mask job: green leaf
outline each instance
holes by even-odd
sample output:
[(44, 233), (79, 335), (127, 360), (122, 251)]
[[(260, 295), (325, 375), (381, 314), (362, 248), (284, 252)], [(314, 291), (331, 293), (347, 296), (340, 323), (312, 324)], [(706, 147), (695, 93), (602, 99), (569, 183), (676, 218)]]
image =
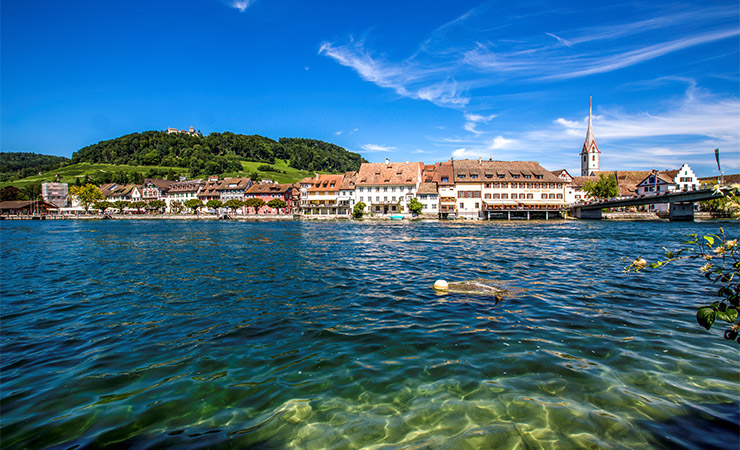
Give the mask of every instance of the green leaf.
[(700, 307), (697, 313), (697, 322), (707, 330), (709, 330), (716, 319), (718, 313), (711, 307)]
[(724, 311), (721, 311), (717, 313), (717, 318), (721, 320), (723, 320), (727, 322), (732, 323), (737, 319), (738, 315), (738, 310), (734, 308), (728, 308)]
[(706, 240), (710, 247), (714, 244), (714, 238), (710, 236), (704, 236), (705, 241)]

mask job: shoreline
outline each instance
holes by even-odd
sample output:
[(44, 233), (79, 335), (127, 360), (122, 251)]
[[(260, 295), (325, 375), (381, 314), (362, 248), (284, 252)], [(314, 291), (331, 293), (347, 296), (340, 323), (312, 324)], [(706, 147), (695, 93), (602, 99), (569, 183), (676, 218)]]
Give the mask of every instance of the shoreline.
[[(489, 222), (524, 222), (529, 221), (558, 222), (576, 220), (591, 220), (589, 219), (579, 219), (569, 216), (547, 220), (533, 219), (514, 219), (510, 220), (500, 219), (487, 220), (483, 219), (465, 219), (461, 218), (452, 220), (424, 216), (412, 217), (405, 217), (401, 220), (393, 219), (389, 216), (367, 216), (360, 219), (349, 217), (305, 216), (297, 214), (267, 215), (255, 215), (221, 216), (210, 214), (115, 214), (110, 215), (96, 214), (80, 215), (30, 215), (0, 216), (0, 220), (195, 220), (256, 221), (272, 221), (276, 222), (291, 221), (338, 221), (401, 222), (413, 222), (430, 221), (470, 223)], [(669, 221), (666, 214), (642, 212), (613, 212), (604, 214), (603, 221)], [(694, 212), (694, 220), (700, 221), (733, 219), (731, 216), (707, 212)]]

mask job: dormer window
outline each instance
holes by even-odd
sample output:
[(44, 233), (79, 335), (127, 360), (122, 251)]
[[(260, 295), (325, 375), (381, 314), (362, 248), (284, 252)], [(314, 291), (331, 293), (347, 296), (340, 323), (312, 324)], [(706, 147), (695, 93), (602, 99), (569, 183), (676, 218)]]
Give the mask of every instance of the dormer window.
[(441, 183), (447, 183), (449, 182), (449, 178), (447, 177), (442, 177), (441, 181), (443, 182)]
[(505, 174), (498, 174), (498, 178), (501, 179), (505, 178)]
[(471, 179), (477, 179), (478, 177), (478, 175), (476, 174), (471, 174)]
[(466, 176), (463, 174), (458, 174), (458, 178), (461, 179), (465, 179)]
[(518, 174), (512, 174), (512, 176), (515, 180), (516, 179), (520, 178), (520, 175)]

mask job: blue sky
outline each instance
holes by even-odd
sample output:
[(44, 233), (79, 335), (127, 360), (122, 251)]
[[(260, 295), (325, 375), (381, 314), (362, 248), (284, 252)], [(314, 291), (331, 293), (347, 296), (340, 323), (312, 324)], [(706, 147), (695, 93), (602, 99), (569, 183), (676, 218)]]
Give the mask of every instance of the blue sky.
[(350, 1), (228, 0), (172, 1), (3, 1), (0, 11), (0, 149), (69, 156), (83, 146), (134, 132), (193, 126), (204, 133), (229, 131), (271, 137), (310, 137), (336, 143), (376, 163), (385, 159), (433, 162), (457, 158), (491, 158), (501, 160), (534, 160), (551, 170), (564, 168), (578, 176), (580, 150), (585, 137), (589, 100), (593, 96), (594, 128), (603, 170), (672, 169), (688, 162), (701, 177), (717, 174), (713, 149), (720, 147), (724, 173), (740, 173), (740, 7), (737, 1), (645, 2), (618, 3), (529, 1), (511, 2)]

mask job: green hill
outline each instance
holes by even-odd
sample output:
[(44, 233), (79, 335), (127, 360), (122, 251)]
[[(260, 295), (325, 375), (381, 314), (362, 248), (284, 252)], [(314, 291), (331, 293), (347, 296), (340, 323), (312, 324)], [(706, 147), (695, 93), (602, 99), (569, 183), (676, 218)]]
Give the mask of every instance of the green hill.
[(365, 161), (359, 154), (353, 153), (333, 144), (317, 140), (296, 138), (281, 138), (279, 142), (259, 135), (245, 135), (230, 133), (212, 133), (206, 136), (193, 136), (183, 133), (170, 134), (160, 131), (148, 131), (141, 133), (134, 133), (85, 147), (74, 153), (72, 159), (74, 163), (97, 163), (138, 166), (142, 165), (168, 167), (180, 167), (189, 169), (191, 177), (237, 172), (242, 169), (241, 161), (251, 161), (269, 164), (275, 164), (278, 159), (289, 161), (289, 166), (297, 170), (320, 171), (338, 173), (359, 169), (360, 164)]
[(0, 152), (0, 182), (28, 177), (39, 173), (56, 169), (64, 166), (70, 163), (70, 159), (62, 157), (25, 152)]

